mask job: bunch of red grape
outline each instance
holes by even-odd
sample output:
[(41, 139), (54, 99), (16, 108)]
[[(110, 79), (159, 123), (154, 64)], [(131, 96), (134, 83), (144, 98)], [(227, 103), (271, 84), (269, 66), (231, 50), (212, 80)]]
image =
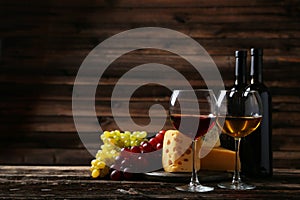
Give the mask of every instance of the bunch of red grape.
[[(144, 166), (148, 166), (148, 161), (144, 155), (144, 153), (147, 153), (162, 149), (165, 130), (161, 130), (153, 137), (148, 140), (147, 138), (147, 133), (144, 131), (136, 131), (132, 133), (128, 131), (123, 132), (117, 131), (106, 131), (100, 136), (104, 144), (100, 146), (101, 148), (96, 155), (96, 157), (91, 163), (91, 175), (93, 178), (102, 177), (106, 177), (109, 173), (112, 180), (129, 180), (135, 178), (134, 175)], [(157, 159), (161, 162), (161, 155), (158, 155)]]
[[(161, 130), (152, 138), (148, 141), (144, 140), (146, 141), (141, 142), (139, 146), (133, 146), (129, 148), (122, 148), (120, 154), (120, 155), (115, 158), (115, 163), (111, 166), (112, 172), (111, 170), (110, 178), (113, 180), (130, 180), (136, 178), (135, 176), (140, 170), (141, 169), (149, 164), (149, 162), (146, 157), (142, 156), (142, 154), (147, 153), (148, 153), (161, 149), (163, 145), (164, 133), (165, 135), (165, 130)], [(155, 158), (153, 159), (157, 159), (157, 161), (161, 162), (161, 154), (157, 154)], [(156, 162), (153, 160), (151, 160), (151, 162)]]

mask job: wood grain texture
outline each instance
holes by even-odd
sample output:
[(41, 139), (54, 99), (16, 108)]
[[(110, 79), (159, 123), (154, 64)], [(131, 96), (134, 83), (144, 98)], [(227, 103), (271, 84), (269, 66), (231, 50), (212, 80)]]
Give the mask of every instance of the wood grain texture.
[(274, 169), (274, 175), (271, 179), (263, 180), (256, 179), (250, 180), (252, 184), (256, 185), (256, 189), (245, 191), (234, 191), (219, 189), (216, 185), (217, 181), (206, 182), (203, 184), (215, 187), (214, 192), (204, 193), (186, 193), (175, 190), (175, 186), (182, 185), (182, 183), (174, 182), (137, 180), (133, 181), (116, 181), (92, 179), (89, 174), (89, 167), (85, 166), (0, 166), (0, 198), (5, 199), (97, 199), (165, 199), (197, 199), (201, 198), (210, 199), (298, 199), (300, 194), (299, 189), (299, 170), (285, 169)]
[[(169, 28), (186, 34), (201, 44), (211, 56), (218, 68), (226, 86), (233, 84), (234, 64), (234, 51), (238, 49), (249, 49), (253, 47), (264, 48), (264, 79), (272, 94), (273, 100), (273, 135), (274, 167), (300, 168), (300, 149), (299, 145), (300, 117), (299, 77), (300, 73), (300, 3), (296, 0), (259, 0), (247, 1), (239, 0), (211, 1), (199, 0), (153, 0), (149, 1), (121, 0), (95, 0), (88, 2), (81, 0), (66, 1), (50, 0), (40, 1), (36, 0), (26, 1), (11, 0), (0, 2), (0, 129), (0, 164), (89, 164), (92, 155), (87, 153), (77, 134), (72, 116), (72, 94), (74, 81), (80, 65), (91, 50), (101, 42), (117, 33), (134, 28), (150, 26)], [(151, 62), (155, 62), (171, 66), (185, 76), (194, 88), (206, 87), (201, 75), (197, 74), (190, 64), (179, 56), (168, 52), (156, 49), (145, 49), (131, 52), (121, 56), (110, 65), (99, 82), (95, 98), (97, 116), (102, 128), (111, 130), (118, 128), (112, 116), (110, 102), (113, 89), (120, 77), (135, 66)], [(136, 124), (149, 124), (148, 110), (152, 104), (159, 103), (167, 109), (170, 91), (156, 85), (148, 85), (140, 88), (131, 98), (130, 113)], [(88, 98), (82, 98), (83, 105), (80, 109), (80, 116), (84, 118), (86, 130), (90, 131), (89, 113), (83, 104)], [(119, 55), (125, 47), (120, 43), (119, 47), (111, 50), (109, 56)], [(194, 49), (180, 43), (176, 44), (190, 56)], [(79, 83), (82, 90), (89, 87), (91, 77), (87, 76), (84, 81)], [(169, 80), (173, 86), (180, 87), (184, 84), (170, 76)], [(127, 81), (126, 86), (135, 86), (141, 77)], [(125, 103), (124, 98), (119, 97), (114, 104), (120, 107)], [(155, 118), (161, 119), (160, 111), (154, 111)], [(127, 118), (121, 108), (119, 117)], [(172, 128), (168, 120), (164, 128)], [(144, 39), (142, 35), (136, 39)]]

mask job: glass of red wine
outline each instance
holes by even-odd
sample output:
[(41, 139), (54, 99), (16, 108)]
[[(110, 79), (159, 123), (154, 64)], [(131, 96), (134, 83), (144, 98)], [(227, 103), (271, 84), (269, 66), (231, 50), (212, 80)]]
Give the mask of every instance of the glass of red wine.
[(218, 127), (222, 130), (222, 134), (226, 134), (234, 138), (235, 142), (235, 149), (236, 153), (235, 160), (235, 169), (232, 181), (218, 184), (220, 188), (230, 189), (237, 190), (243, 190), (254, 189), (256, 186), (242, 182), (240, 175), (239, 168), (240, 168), (239, 161), (239, 154), (240, 144), (241, 138), (245, 137), (253, 132), (260, 124), (262, 117), (262, 105), (260, 97), (258, 92), (254, 91), (223, 90), (220, 93), (217, 103), (217, 123)]
[(175, 188), (180, 191), (199, 192), (206, 192), (214, 190), (215, 188), (201, 185), (198, 179), (195, 160), (196, 152), (196, 141), (205, 135), (215, 124), (216, 116), (215, 109), (216, 103), (216, 99), (212, 90), (204, 89), (198, 89), (196, 90), (174, 90), (170, 99), (170, 103), (169, 112), (172, 124), (178, 131), (187, 136), (191, 139), (192, 151), (192, 176), (189, 184), (177, 187)]

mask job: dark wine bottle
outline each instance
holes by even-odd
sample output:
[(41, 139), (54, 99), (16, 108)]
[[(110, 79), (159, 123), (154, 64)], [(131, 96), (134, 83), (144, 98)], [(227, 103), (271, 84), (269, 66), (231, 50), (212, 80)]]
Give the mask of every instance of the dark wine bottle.
[[(237, 50), (239, 51), (235, 51), (235, 80), (233, 86), (232, 86), (228, 89), (233, 90), (244, 91), (248, 84), (247, 83), (247, 51), (245, 50)], [(234, 138), (225, 134), (221, 134), (220, 136), (221, 144), (223, 147), (231, 150), (235, 150), (235, 145)]]
[(245, 90), (254, 90), (258, 91), (262, 100), (263, 108), (263, 117), (260, 126), (252, 133), (246, 137), (244, 139), (241, 144), (241, 149), (240, 153), (242, 165), (241, 166), (241, 173), (247, 177), (265, 177), (272, 176), (273, 171), (272, 168), (272, 147), (271, 142), (272, 138), (271, 115), (271, 109), (272, 105), (270, 92), (263, 82), (263, 50), (259, 49), (251, 48), (251, 63), (250, 80), (250, 84)]

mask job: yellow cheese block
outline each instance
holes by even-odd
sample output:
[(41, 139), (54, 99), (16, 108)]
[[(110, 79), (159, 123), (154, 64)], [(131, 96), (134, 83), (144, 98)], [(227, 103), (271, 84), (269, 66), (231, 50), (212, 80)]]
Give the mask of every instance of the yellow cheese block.
[[(235, 152), (221, 147), (214, 147), (205, 157), (201, 159), (201, 170), (206, 170), (225, 171), (234, 171), (235, 165)], [(238, 167), (240, 167), (240, 163), (238, 160)]]
[[(162, 158), (163, 167), (166, 172), (192, 172), (192, 156), (190, 144), (191, 144), (191, 139), (183, 134), (176, 130), (169, 130), (165, 133), (164, 140)], [(203, 141), (202, 139), (199, 139), (196, 144), (196, 151), (195, 156), (196, 168), (197, 172), (200, 168), (204, 170), (234, 171), (235, 161), (235, 152), (224, 148), (220, 147), (220, 142), (218, 141), (208, 154), (200, 160), (199, 155), (199, 151), (202, 145)], [(240, 163), (237, 164), (240, 166)]]
[[(164, 140), (162, 158), (162, 162), (164, 170), (167, 172), (191, 172), (192, 170), (192, 157), (191, 144), (192, 140), (188, 137), (176, 130), (169, 130), (165, 132)], [(200, 160), (197, 156), (196, 159), (196, 169), (199, 170), (200, 168)], [(196, 151), (199, 151), (199, 149), (201, 145), (197, 145), (197, 147)], [(201, 143), (201, 139), (197, 143)]]

